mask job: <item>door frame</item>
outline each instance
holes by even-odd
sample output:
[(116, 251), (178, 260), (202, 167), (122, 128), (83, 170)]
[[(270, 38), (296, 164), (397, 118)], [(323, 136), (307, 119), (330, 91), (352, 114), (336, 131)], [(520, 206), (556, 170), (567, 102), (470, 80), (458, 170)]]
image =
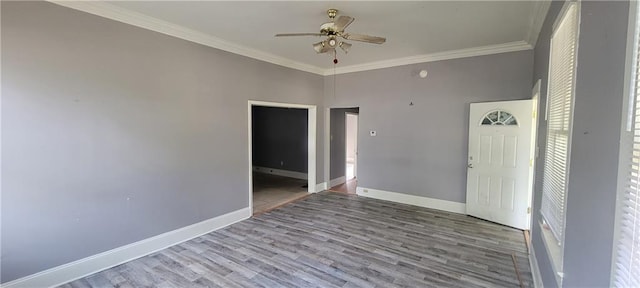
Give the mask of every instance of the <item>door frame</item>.
[(248, 123), (248, 165), (249, 187), (248, 185), (249, 206), (252, 216), (253, 214), (253, 165), (252, 120), (252, 106), (288, 108), (305, 109), (308, 111), (307, 117), (308, 127), (308, 168), (307, 177), (308, 193), (316, 193), (316, 138), (317, 116), (317, 105), (311, 105), (288, 103), (248, 100), (248, 111), (247, 115)]
[[(522, 179), (526, 182), (527, 189), (525, 199), (518, 203), (526, 204), (526, 219), (523, 219), (522, 227), (512, 226), (508, 224), (488, 219), (475, 215), (471, 215), (469, 212), (469, 202), (466, 206), (467, 208), (465, 213), (469, 215), (519, 229), (526, 230), (530, 230), (532, 226), (531, 222), (533, 210), (532, 206), (533, 198), (533, 185), (534, 181), (536, 148), (537, 144), (537, 134), (538, 106), (540, 86), (538, 81), (532, 90), (532, 98), (530, 99), (493, 101), (469, 103), (472, 105), (475, 104), (483, 104), (504, 103), (515, 102), (530, 101), (529, 112), (528, 117), (532, 117), (531, 122), (530, 131), (527, 133), (530, 137), (528, 161), (526, 179)], [(469, 135), (468, 146), (471, 150), (471, 125), (472, 120), (470, 115), (469, 121), (470, 125), (468, 131)], [(467, 185), (469, 185), (469, 170), (467, 167)], [(466, 196), (468, 201), (469, 193), (469, 186), (467, 186)], [(524, 200), (527, 203), (522, 203)]]
[(356, 136), (355, 134), (356, 141), (356, 145), (355, 149), (356, 149), (354, 160), (354, 178), (350, 179), (346, 179), (346, 182), (353, 179), (357, 179), (357, 171), (358, 149), (358, 144), (359, 122), (359, 113), (349, 112), (345, 112), (345, 179), (346, 177), (346, 167), (347, 153), (348, 153), (346, 148), (348, 141), (348, 115), (351, 115), (356, 117)]
[[(350, 106), (342, 107), (338, 107), (325, 107), (324, 112), (324, 136), (323, 134), (324, 144), (324, 181), (322, 184), (324, 189), (328, 189), (332, 188), (330, 171), (331, 164), (331, 109), (344, 109), (357, 108), (359, 113), (349, 112), (344, 113), (351, 113), (358, 114), (358, 120), (361, 113), (361, 106)], [(346, 170), (345, 172), (345, 180), (346, 178)], [(346, 124), (346, 117), (345, 122)], [(345, 165), (346, 167), (346, 160)], [(346, 142), (346, 136), (345, 139)]]
[[(532, 89), (532, 98), (533, 112), (532, 135), (532, 146), (530, 158), (531, 164), (531, 169), (529, 174), (529, 178), (530, 194), (528, 198), (529, 200), (529, 215), (528, 213), (529, 221), (528, 220), (529, 226), (527, 230), (532, 231), (531, 227), (533, 227), (533, 199), (535, 178), (536, 166), (537, 159), (539, 155), (539, 150), (537, 138), (538, 134), (538, 128), (540, 117), (540, 109), (539, 105), (541, 94), (541, 79), (538, 79)], [(531, 238), (531, 231), (530, 235)]]

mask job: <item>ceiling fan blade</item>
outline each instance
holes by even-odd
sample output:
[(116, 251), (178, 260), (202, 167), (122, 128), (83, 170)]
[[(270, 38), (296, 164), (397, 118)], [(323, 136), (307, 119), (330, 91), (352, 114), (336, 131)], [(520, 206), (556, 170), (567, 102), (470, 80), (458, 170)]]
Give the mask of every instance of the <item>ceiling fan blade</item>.
[(340, 16), (334, 23), (337, 31), (341, 32), (351, 24), (355, 19), (349, 16)]
[(378, 44), (383, 44), (386, 40), (386, 38), (382, 37), (373, 36), (358, 34), (353, 34), (345, 33), (341, 36), (345, 39), (363, 42)]
[(276, 34), (275, 37), (279, 37), (296, 36), (325, 36), (324, 34), (318, 33), (284, 33), (280, 34)]

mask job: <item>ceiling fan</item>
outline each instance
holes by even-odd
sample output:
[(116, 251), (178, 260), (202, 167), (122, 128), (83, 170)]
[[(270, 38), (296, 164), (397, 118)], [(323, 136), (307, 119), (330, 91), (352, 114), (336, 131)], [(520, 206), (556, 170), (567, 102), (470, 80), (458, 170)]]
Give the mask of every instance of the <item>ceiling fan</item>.
[(320, 33), (292, 33), (276, 34), (275, 37), (294, 36), (312, 36), (327, 37), (326, 39), (313, 45), (314, 50), (318, 53), (324, 53), (332, 51), (335, 53), (335, 48), (340, 47), (347, 54), (352, 45), (339, 39), (341, 38), (356, 41), (378, 44), (385, 43), (386, 39), (382, 37), (348, 33), (344, 31), (355, 19), (352, 17), (343, 15), (335, 19), (338, 12), (336, 9), (329, 9), (327, 13), (331, 21), (320, 25)]

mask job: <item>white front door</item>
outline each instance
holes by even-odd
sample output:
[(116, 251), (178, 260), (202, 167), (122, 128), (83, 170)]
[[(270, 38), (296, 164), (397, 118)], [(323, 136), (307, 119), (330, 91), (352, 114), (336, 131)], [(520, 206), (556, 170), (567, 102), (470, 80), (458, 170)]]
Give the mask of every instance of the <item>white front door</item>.
[(521, 229), (529, 229), (529, 219), (531, 192), (530, 180), (533, 176), (533, 141), (532, 132), (534, 116), (532, 100), (477, 103), (470, 104), (469, 140), (466, 210), (469, 215)]

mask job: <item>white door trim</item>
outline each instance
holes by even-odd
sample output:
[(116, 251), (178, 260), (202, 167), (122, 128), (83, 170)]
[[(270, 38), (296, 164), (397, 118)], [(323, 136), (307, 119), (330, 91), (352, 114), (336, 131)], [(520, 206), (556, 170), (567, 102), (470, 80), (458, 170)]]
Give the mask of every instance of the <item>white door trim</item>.
[(330, 135), (330, 114), (331, 108), (327, 107), (329, 108), (325, 108), (324, 127), (324, 165), (324, 181), (327, 185), (326, 189), (331, 188), (330, 165), (330, 146), (331, 142)]
[[(331, 185), (333, 179), (331, 179), (330, 171), (331, 161), (331, 148), (330, 150), (331, 142), (331, 109), (341, 109), (360, 108), (360, 106), (351, 106), (347, 107), (325, 107), (324, 138), (324, 181), (327, 185), (327, 189), (337, 185)], [(357, 113), (353, 112), (347, 112), (350, 113), (357, 114), (359, 119), (360, 109)], [(344, 176), (346, 180), (346, 170)], [(345, 118), (345, 126), (346, 124), (346, 116)], [(345, 139), (346, 142), (346, 136)]]
[[(536, 159), (538, 156), (539, 151), (537, 137), (538, 125), (540, 110), (539, 103), (541, 95), (541, 79), (538, 79), (532, 89), (533, 112), (532, 135), (531, 152), (530, 157), (531, 165), (529, 173), (529, 206), (530, 212), (528, 216), (529, 218), (529, 226), (527, 230), (532, 231), (531, 227), (533, 227), (533, 192), (535, 179), (536, 163)], [(532, 237), (530, 231), (530, 239)]]
[(306, 109), (308, 110), (308, 191), (309, 193), (313, 193), (317, 192), (316, 187), (316, 149), (317, 105), (312, 105), (285, 103), (248, 100), (248, 160), (249, 190), (249, 207), (251, 210), (251, 214), (253, 214), (253, 172), (252, 149), (252, 106), (276, 107)]
[[(346, 149), (347, 144), (349, 135), (348, 134), (348, 115), (351, 115), (356, 117), (356, 137), (355, 135), (356, 141), (356, 145), (355, 149), (356, 151), (354, 157), (354, 178), (358, 179), (357, 178), (357, 174), (358, 148), (358, 144), (359, 122), (359, 113), (349, 112), (345, 112), (345, 159), (346, 161), (346, 156), (348, 152)], [(346, 167), (345, 168), (345, 178), (346, 176)], [(352, 179), (348, 179), (344, 178), (347, 180), (351, 180)], [(346, 166), (346, 162), (345, 165)]]

